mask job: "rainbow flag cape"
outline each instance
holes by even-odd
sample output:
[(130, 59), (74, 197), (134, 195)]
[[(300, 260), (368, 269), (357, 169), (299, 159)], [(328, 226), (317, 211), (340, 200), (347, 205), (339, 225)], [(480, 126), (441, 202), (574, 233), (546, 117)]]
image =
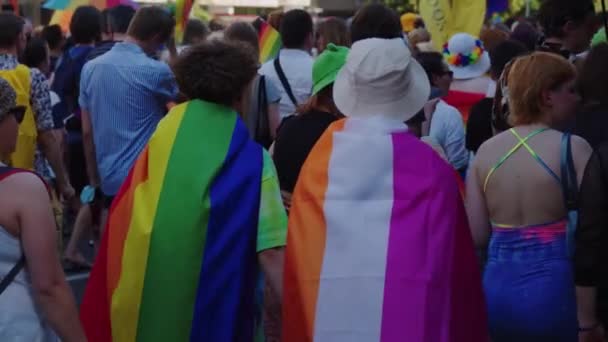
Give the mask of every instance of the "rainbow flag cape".
[(182, 42), (187, 22), (190, 16), (190, 13), (192, 9), (193, 4), (193, 0), (177, 0), (176, 3), (175, 15), (176, 25), (175, 31), (176, 39), (178, 43)]
[(283, 341), (295, 342), (329, 341), (336, 342), (366, 341), (401, 342), (488, 342), (484, 297), (478, 263), (453, 169), (428, 146), (403, 129), (372, 120), (351, 118), (333, 123), (316, 144), (303, 167), (293, 196), (289, 222), (285, 266), (283, 308)]
[(175, 106), (163, 120), (136, 162), (111, 207), (107, 226), (98, 256), (87, 286), (81, 309), (81, 319), (89, 342), (130, 341), (252, 341), (254, 334), (254, 299), (257, 276), (256, 247), (263, 156), (261, 147), (251, 140), (247, 129), (234, 111), (226, 107), (198, 100)]
[(277, 56), (282, 45), (281, 38), (279, 32), (272, 27), (271, 25), (264, 21), (261, 21), (259, 25), (258, 34), (260, 50), (260, 63), (264, 63), (275, 58)]

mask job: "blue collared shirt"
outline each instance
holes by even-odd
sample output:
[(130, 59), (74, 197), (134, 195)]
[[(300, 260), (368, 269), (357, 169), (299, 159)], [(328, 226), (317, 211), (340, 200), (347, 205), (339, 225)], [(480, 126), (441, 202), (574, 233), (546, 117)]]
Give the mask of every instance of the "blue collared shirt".
[(168, 65), (148, 57), (140, 47), (134, 43), (118, 43), (107, 53), (85, 64), (81, 76), (79, 105), (90, 114), (102, 192), (109, 197), (115, 195), (126, 178), (130, 169), (155, 130), (158, 123), (166, 113), (166, 105), (177, 97), (178, 91), (174, 76)]

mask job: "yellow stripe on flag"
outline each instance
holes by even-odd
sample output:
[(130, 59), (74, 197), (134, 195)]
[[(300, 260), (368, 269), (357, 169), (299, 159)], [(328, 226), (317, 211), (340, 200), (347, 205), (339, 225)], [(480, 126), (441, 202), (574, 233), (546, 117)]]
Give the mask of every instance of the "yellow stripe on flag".
[[(139, 208), (133, 208), (132, 217), (125, 243), (122, 267), (121, 277), (112, 297), (111, 308), (112, 336), (115, 341), (136, 341), (141, 302), (145, 277), (150, 242), (159, 198), (162, 190), (162, 186), (174, 141), (188, 104), (175, 106), (159, 125), (169, 126), (168, 132), (174, 132), (174, 136), (167, 136), (163, 138), (157, 138), (153, 135), (149, 143), (150, 147), (148, 158), (148, 167), (149, 179), (139, 185), (135, 191), (134, 203), (140, 203)], [(143, 209), (142, 204), (148, 206)]]

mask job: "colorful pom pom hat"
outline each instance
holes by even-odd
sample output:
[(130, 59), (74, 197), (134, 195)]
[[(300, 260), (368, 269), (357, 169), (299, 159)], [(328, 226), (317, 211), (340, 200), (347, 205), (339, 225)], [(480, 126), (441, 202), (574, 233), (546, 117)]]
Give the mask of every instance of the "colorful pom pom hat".
[(482, 42), (469, 34), (463, 33), (458, 33), (451, 37), (449, 41), (444, 45), (443, 54), (444, 58), (454, 75), (454, 79), (461, 80), (476, 78), (483, 75), (489, 71), (491, 64), (489, 54), (485, 49)]

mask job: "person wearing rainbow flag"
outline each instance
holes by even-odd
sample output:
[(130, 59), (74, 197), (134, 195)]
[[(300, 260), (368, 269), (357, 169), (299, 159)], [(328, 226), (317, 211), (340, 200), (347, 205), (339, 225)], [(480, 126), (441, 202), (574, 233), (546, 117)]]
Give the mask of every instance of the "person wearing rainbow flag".
[(118, 193), (110, 211), (106, 233), (83, 300), (81, 316), (88, 340), (92, 342), (127, 341), (253, 341), (255, 334), (255, 294), (258, 270), (261, 266), (272, 294), (276, 294), (279, 303), (282, 292), (283, 247), (286, 242), (287, 217), (281, 199), (277, 175), (268, 152), (250, 138), (247, 128), (237, 114), (245, 108), (250, 84), (257, 72), (257, 55), (245, 44), (220, 40), (211, 40), (187, 49), (176, 61), (173, 67), (181, 92), (190, 100), (173, 108), (161, 122), (136, 162)]

